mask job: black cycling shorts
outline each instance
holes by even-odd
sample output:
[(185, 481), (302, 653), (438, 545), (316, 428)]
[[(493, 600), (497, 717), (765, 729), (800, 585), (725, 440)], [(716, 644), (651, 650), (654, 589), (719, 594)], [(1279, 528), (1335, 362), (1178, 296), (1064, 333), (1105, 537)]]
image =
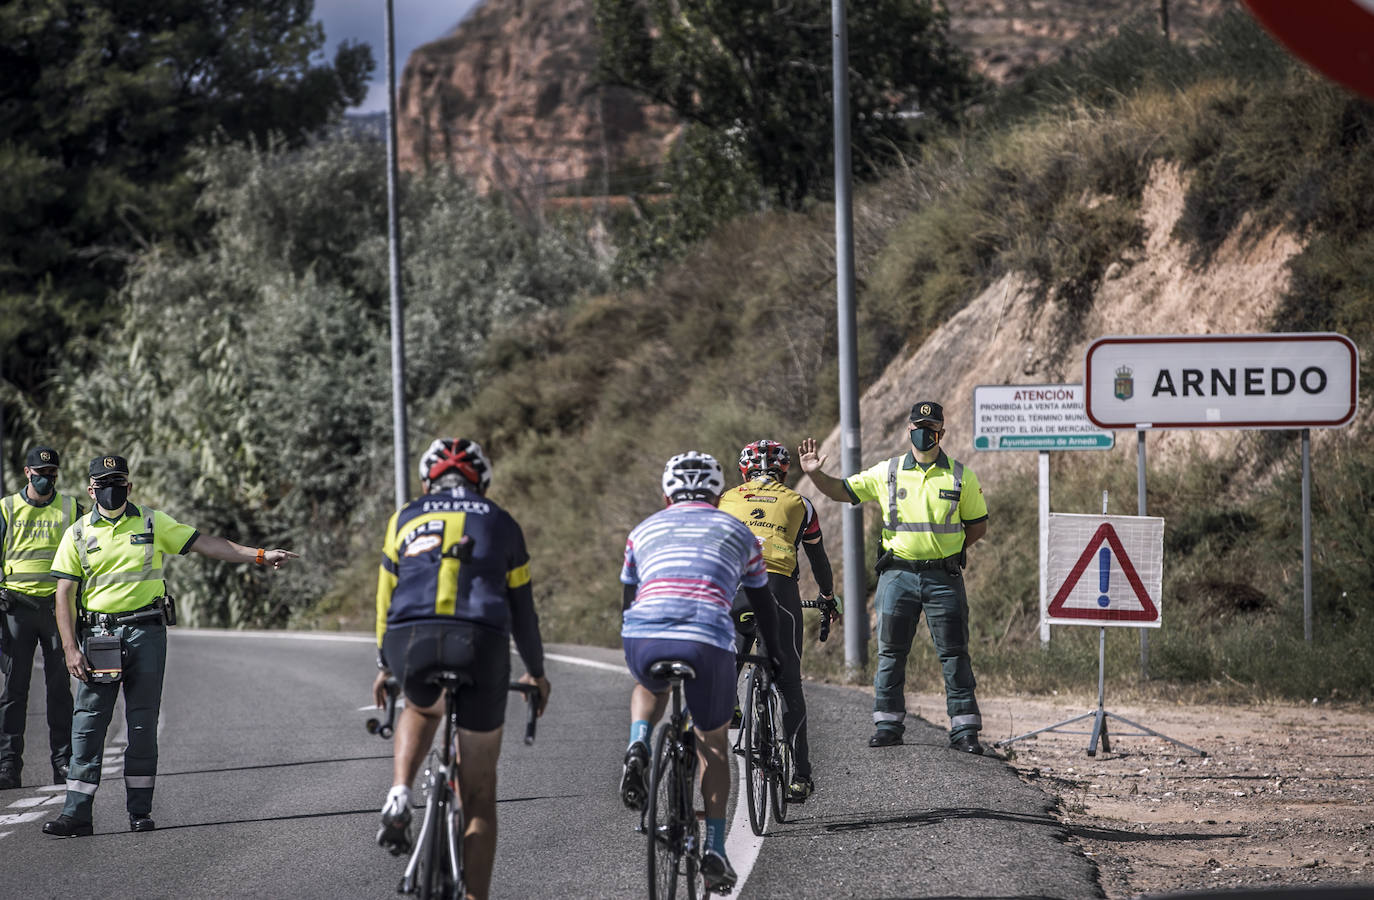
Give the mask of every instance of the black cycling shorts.
[(469, 622), (454, 620), (449, 622), (397, 626), (388, 630), (383, 639), (383, 651), (393, 673), (402, 687), (407, 703), (420, 707), (429, 707), (439, 700), (442, 692), (440, 687), (426, 680), (436, 670), (450, 669), (465, 673), (472, 682), (458, 689), (456, 721), (460, 728), (478, 732), (493, 731), (504, 724), (511, 670), (509, 637), (498, 631)]

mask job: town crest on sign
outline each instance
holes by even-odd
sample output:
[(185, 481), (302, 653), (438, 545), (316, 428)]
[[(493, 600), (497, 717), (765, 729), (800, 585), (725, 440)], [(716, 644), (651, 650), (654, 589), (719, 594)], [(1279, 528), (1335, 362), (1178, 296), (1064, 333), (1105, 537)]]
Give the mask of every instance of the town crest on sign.
[(1133, 371), (1130, 367), (1122, 366), (1116, 370), (1114, 382), (1114, 396), (1122, 401), (1129, 400), (1133, 395)]

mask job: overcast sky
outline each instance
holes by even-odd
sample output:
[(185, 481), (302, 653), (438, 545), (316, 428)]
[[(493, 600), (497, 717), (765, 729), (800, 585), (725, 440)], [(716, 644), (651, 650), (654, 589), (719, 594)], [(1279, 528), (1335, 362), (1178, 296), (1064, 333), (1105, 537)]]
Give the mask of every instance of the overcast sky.
[[(331, 60), (336, 47), (341, 41), (350, 39), (371, 44), (376, 67), (367, 98), (354, 112), (380, 112), (386, 109), (385, 27), (385, 0), (315, 0), (315, 16), (323, 24), (327, 43), (325, 56)], [(448, 33), (472, 7), (480, 5), (481, 0), (393, 0), (396, 64), (396, 76), (398, 82), (409, 54), (417, 46), (437, 39)]]

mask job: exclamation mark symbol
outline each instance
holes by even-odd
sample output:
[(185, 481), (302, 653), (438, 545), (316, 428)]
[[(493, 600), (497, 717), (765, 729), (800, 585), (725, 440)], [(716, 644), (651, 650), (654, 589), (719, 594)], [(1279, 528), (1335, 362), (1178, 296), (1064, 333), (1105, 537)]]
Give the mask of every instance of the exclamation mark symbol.
[(1103, 545), (1099, 552), (1100, 575), (1099, 584), (1100, 595), (1097, 599), (1099, 606), (1105, 609), (1110, 605), (1110, 599), (1108, 595), (1109, 585), (1111, 554), (1109, 547)]

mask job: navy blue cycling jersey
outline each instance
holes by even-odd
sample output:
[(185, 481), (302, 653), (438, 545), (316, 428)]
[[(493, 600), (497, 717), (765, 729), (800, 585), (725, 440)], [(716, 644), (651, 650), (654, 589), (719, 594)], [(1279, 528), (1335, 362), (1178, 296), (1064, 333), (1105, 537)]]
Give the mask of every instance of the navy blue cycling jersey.
[(469, 621), (513, 635), (529, 674), (543, 676), (543, 653), (533, 601), (527, 549), (521, 529), (510, 514), (473, 489), (455, 488), (415, 499), (393, 514), (387, 526), (377, 588), (377, 636), (379, 647), (388, 627), (429, 622)]

